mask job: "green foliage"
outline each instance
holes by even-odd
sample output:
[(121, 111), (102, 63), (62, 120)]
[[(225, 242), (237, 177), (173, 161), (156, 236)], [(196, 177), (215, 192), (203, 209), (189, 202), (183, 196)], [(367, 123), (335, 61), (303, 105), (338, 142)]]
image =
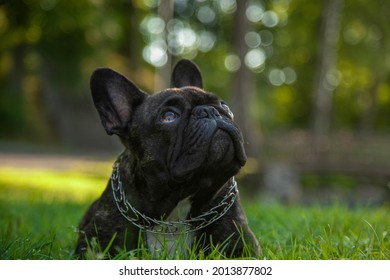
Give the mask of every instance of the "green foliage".
[[(105, 185), (105, 179), (82, 175), (73, 171), (50, 172), (34, 171), (27, 172), (29, 181), (18, 180), (15, 171), (2, 169), (0, 179), (0, 259), (74, 259), (73, 253), (77, 235), (77, 224), (92, 200), (100, 195)], [(259, 201), (251, 201), (243, 199), (250, 225), (259, 240), (263, 254), (262, 258), (269, 259), (390, 259), (390, 244), (388, 211), (387, 207), (375, 208), (357, 207), (352, 209), (340, 204), (325, 206), (284, 206), (280, 204), (269, 204)], [(201, 252), (197, 252), (192, 248), (188, 248), (187, 255), (177, 254), (170, 258), (179, 259), (227, 259), (220, 252), (224, 244), (219, 244), (211, 249), (211, 254), (206, 256)], [(157, 257), (143, 247), (141, 241), (139, 250), (127, 252), (123, 251), (115, 258), (122, 259), (153, 259)], [(100, 248), (97, 243), (92, 243), (89, 258), (96, 259), (105, 259), (108, 248)], [(164, 250), (158, 258), (166, 259), (168, 254)], [(63, 186), (54, 183), (62, 180)], [(11, 174), (6, 178), (6, 173)]]
[[(237, 74), (237, 56), (235, 45), (234, 22), (237, 11), (237, 1), (175, 1), (172, 21), (166, 23), (166, 29), (155, 28), (162, 25), (157, 1), (70, 1), (32, 0), (28, 1), (6, 1), (0, 8), (0, 31), (2, 42), (0, 49), (0, 121), (2, 137), (32, 136), (50, 139), (59, 133), (59, 126), (50, 122), (51, 114), (63, 118), (62, 111), (50, 104), (61, 104), (64, 99), (85, 104), (83, 97), (88, 95), (88, 78), (95, 67), (106, 66), (115, 68), (130, 77), (146, 90), (153, 91), (153, 64), (158, 65), (147, 53), (151, 46), (157, 47), (160, 53), (173, 55), (174, 59), (181, 57), (192, 58), (200, 65), (204, 74), (206, 87), (227, 100), (231, 98), (232, 77)], [(267, 130), (308, 127), (312, 112), (313, 83), (320, 46), (319, 30), (324, 1), (296, 0), (258, 0), (248, 2), (255, 14), (247, 13), (248, 33), (246, 38), (247, 52), (255, 50), (264, 61), (252, 69), (255, 83), (256, 101), (251, 109), (256, 120)], [(334, 90), (334, 103), (331, 122), (334, 128), (370, 129), (376, 131), (388, 130), (390, 126), (390, 89), (389, 72), (390, 28), (388, 22), (390, 14), (390, 1), (344, 0), (337, 55), (338, 61), (336, 71), (328, 74), (328, 82)], [(238, 62), (242, 67), (255, 62), (249, 60)]]

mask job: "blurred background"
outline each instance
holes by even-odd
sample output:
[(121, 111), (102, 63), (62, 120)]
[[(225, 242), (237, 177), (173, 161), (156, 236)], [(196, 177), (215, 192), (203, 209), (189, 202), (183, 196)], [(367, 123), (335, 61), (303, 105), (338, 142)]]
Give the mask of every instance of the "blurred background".
[(122, 150), (118, 139), (106, 135), (93, 106), (89, 90), (89, 76), (95, 68), (105, 66), (122, 73), (147, 92), (152, 93), (167, 87), (172, 66), (180, 57), (194, 60), (201, 68), (206, 90), (216, 93), (230, 105), (245, 137), (248, 162), (239, 177), (247, 191), (259, 191), (261, 197), (286, 203), (341, 200), (351, 204), (359, 203), (382, 204), (390, 201), (390, 1), (384, 0), (239, 0), (115, 0), (64, 1), (58, 0), (2, 0), (0, 7), (0, 166), (36, 166), (65, 168), (69, 161), (78, 160), (82, 157), (97, 158), (114, 157)]

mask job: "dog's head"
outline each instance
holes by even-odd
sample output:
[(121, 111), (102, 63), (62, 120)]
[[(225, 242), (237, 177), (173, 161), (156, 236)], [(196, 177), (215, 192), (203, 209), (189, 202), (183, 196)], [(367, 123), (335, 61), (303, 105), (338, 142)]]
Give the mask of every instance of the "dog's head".
[(230, 177), (234, 176), (245, 163), (246, 157), (243, 146), (242, 136), (239, 129), (233, 121), (233, 115), (228, 106), (215, 95), (204, 91), (201, 74), (196, 65), (187, 60), (180, 60), (174, 68), (171, 80), (171, 87), (153, 95), (149, 95), (140, 90), (137, 86), (115, 71), (106, 68), (96, 69), (91, 78), (91, 89), (94, 103), (99, 113), (103, 125), (107, 133), (118, 135), (132, 155), (133, 166), (151, 184), (163, 185), (168, 184), (173, 185), (178, 184), (182, 186), (207, 185), (218, 183), (223, 185)]

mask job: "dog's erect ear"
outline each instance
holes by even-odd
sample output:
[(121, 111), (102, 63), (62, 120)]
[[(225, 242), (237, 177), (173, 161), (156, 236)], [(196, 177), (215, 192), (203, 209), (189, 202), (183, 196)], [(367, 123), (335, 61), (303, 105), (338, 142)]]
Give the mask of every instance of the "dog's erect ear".
[(125, 135), (128, 131), (128, 124), (131, 118), (134, 108), (140, 104), (147, 95), (143, 92), (135, 85), (119, 73), (107, 68), (99, 68), (93, 72), (90, 81), (91, 92), (95, 106), (100, 116), (103, 125), (106, 131), (110, 135), (115, 134), (121, 136)]
[(175, 66), (172, 74), (171, 81), (171, 87), (182, 88), (180, 87), (190, 86), (194, 86), (199, 88), (203, 88), (202, 76), (201, 75), (200, 71), (196, 64), (195, 64), (189, 60), (183, 59), (178, 62)]

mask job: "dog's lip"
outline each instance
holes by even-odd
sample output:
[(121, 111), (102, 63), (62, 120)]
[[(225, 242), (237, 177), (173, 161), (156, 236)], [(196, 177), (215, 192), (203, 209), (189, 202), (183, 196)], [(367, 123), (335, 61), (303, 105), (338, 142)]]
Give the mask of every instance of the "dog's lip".
[[(191, 150), (192, 145), (185, 150), (181, 150), (176, 156), (171, 157), (171, 166), (170, 170), (171, 176), (175, 182), (182, 182), (186, 181), (199, 171), (204, 165), (204, 161), (207, 160), (207, 154), (201, 153), (202, 154), (194, 153)], [(208, 139), (204, 144), (205, 145), (210, 146), (213, 139), (217, 132), (220, 131), (228, 135), (225, 137), (230, 137), (234, 149), (235, 155), (235, 159), (241, 167), (245, 165), (247, 159), (243, 145), (243, 142), (241, 132), (233, 122), (224, 118), (220, 118), (216, 119), (213, 119), (214, 124), (214, 128), (209, 131), (209, 135), (205, 138)], [(195, 161), (199, 163), (195, 165), (193, 161), (192, 168), (183, 168), (185, 169), (178, 168), (178, 163), (184, 155), (192, 155), (190, 154), (197, 155), (202, 158)]]
[(190, 180), (192, 178), (193, 170), (190, 170), (179, 173), (173, 174), (172, 173), (172, 177), (174, 181), (174, 182), (179, 183), (183, 183)]
[(247, 159), (243, 145), (242, 137), (240, 132), (238, 128), (230, 122), (227, 121), (223, 119), (221, 119), (217, 121), (217, 127), (228, 134), (230, 137), (234, 146), (235, 154), (236, 152), (236, 157), (240, 165), (243, 166), (245, 165)]

